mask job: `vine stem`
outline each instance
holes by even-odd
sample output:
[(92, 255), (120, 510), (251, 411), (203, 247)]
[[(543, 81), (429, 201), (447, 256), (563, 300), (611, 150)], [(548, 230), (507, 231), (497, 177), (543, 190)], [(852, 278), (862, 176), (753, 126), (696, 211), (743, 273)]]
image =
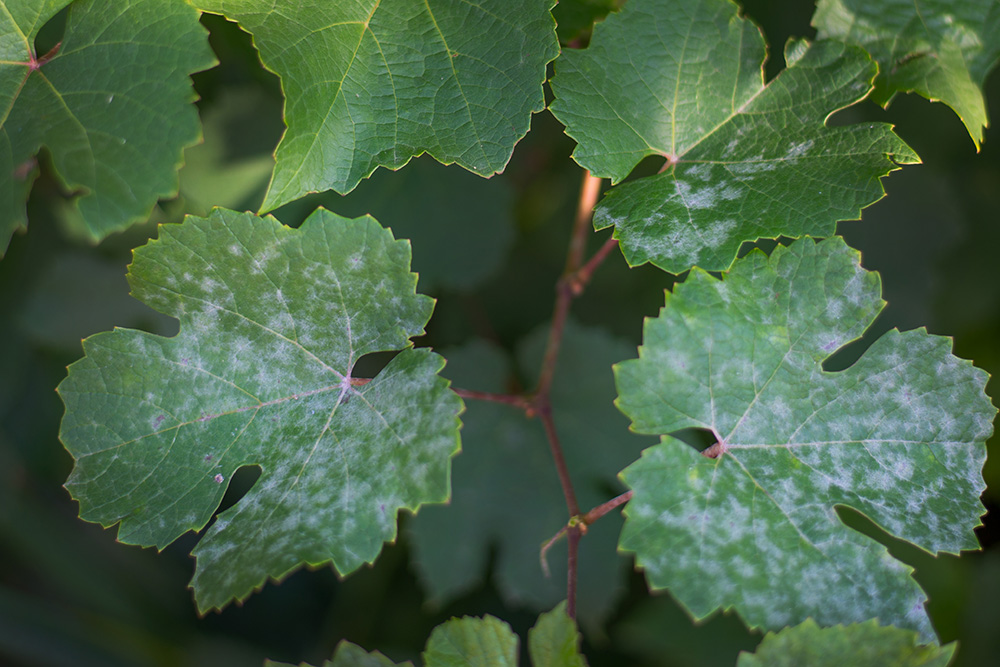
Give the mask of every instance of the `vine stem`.
[[(580, 294), (593, 271), (607, 253), (594, 263), (582, 280), (579, 274), (583, 261), (592, 213), (600, 194), (601, 180), (585, 170), (564, 270), (556, 286), (556, 297), (550, 330), (536, 391), (532, 400), (533, 411), (541, 418), (547, 437), (570, 517), (577, 516), (580, 512), (572, 482), (552, 415), (550, 393), (567, 318), (572, 300)], [(584, 533), (574, 525), (568, 525), (566, 531), (568, 543), (567, 578), (567, 613), (571, 619), (576, 617), (577, 570), (579, 541)]]

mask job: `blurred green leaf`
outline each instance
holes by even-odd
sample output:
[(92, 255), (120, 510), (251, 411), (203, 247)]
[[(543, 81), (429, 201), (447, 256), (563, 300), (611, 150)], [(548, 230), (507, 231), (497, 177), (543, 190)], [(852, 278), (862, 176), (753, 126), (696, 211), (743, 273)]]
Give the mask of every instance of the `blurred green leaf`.
[(919, 645), (917, 633), (893, 627), (882, 627), (874, 620), (859, 624), (821, 628), (810, 618), (799, 625), (766, 635), (754, 653), (741, 653), (736, 667), (797, 667), (805, 665), (812, 667), (839, 667), (846, 664), (855, 667), (946, 667), (955, 651), (956, 646)]
[(458, 449), (458, 418), (462, 403), (437, 374), (444, 360), (426, 350), (403, 350), (367, 385), (351, 381), (357, 359), (372, 352), (407, 348), (431, 315), (432, 300), (414, 293), (415, 277), (409, 270), (409, 247), (369, 217), (351, 221), (320, 210), (296, 230), (248, 214), (217, 210), (209, 217), (161, 227), (161, 238), (137, 250), (128, 278), (138, 299), (181, 320), (180, 334), (168, 339), (122, 328), (86, 339), (84, 358), (73, 364), (59, 390), (66, 406), (60, 437), (77, 462), (66, 486), (81, 505), (81, 518), (107, 526), (120, 522), (119, 540), (162, 548), (185, 532), (205, 527), (237, 468), (257, 464), (264, 470), (258, 482), (237, 505), (221, 513), (196, 548), (197, 566), (192, 584), (200, 610), (218, 608), (305, 564), (331, 563), (343, 574), (377, 558), (383, 542), (396, 537), (396, 510), (447, 499), (450, 458)]
[(83, 0), (72, 4), (61, 44), (50, 54), (34, 54), (34, 40), (44, 23), (69, 3), (65, 1), (6, 0), (0, 18), (0, 148), (0, 255), (6, 248), (13, 231), (26, 224), (25, 199), (38, 172), (36, 154), (44, 147), (64, 188), (72, 191), (73, 220), (83, 235), (95, 241), (147, 217), (158, 198), (176, 194), (182, 150), (199, 139), (200, 131), (189, 74), (210, 67), (215, 61), (198, 18), (198, 12), (181, 0), (122, 0), (113, 4)]
[[(664, 437), (621, 475), (635, 493), (627, 507), (620, 547), (633, 552), (653, 588), (667, 588), (698, 618), (730, 604), (754, 627), (777, 628), (811, 616), (821, 623), (838, 623), (877, 616), (885, 622), (931, 634), (920, 590), (904, 565), (892, 559), (881, 545), (842, 525), (833, 507), (842, 504), (862, 512), (891, 533), (933, 552), (977, 548), (972, 529), (979, 523), (985, 446), (996, 412), (984, 392), (987, 374), (950, 355), (950, 340), (920, 331), (886, 333), (851, 368), (835, 373), (824, 372), (821, 362), (865, 330), (882, 307), (877, 276), (860, 268), (858, 255), (837, 238), (817, 244), (808, 239), (776, 250), (768, 260), (759, 250), (738, 261), (722, 281), (698, 270), (670, 296), (659, 317), (646, 322), (639, 358), (616, 365), (620, 408), (633, 419), (632, 429)], [(670, 435), (688, 427), (708, 430), (716, 440), (710, 458)]]
[(872, 96), (880, 105), (887, 106), (898, 92), (914, 92), (933, 101), (942, 101), (958, 114), (978, 149), (983, 139), (988, 117), (982, 87), (987, 75), (1000, 58), (1000, 3), (996, 0), (885, 0), (875, 3), (862, 0), (819, 0), (813, 22), (820, 38), (833, 38), (861, 45), (875, 58), (880, 69)]
[(425, 151), (443, 163), (455, 162), (483, 177), (504, 170), (515, 144), (528, 130), (531, 113), (542, 109), (546, 64), (559, 55), (554, 22), (549, 12), (553, 0), (488, 0), (472, 3), (449, 0), (368, 0), (351, 3), (301, 2), (274, 13), (270, 0), (197, 0), (198, 7), (227, 16), (253, 34), (264, 65), (280, 76), (286, 97), (285, 117), (288, 129), (276, 152), (277, 165), (262, 210), (271, 210), (307, 194), (332, 189), (346, 194), (380, 165), (395, 169)]
[(674, 0), (634, 0), (597, 27), (588, 50), (566, 52), (556, 63), (551, 110), (579, 143), (572, 157), (593, 174), (620, 182), (645, 157), (657, 155), (668, 158), (663, 172), (612, 188), (595, 210), (595, 229), (612, 226), (630, 265), (650, 263), (677, 274), (695, 265), (710, 271), (727, 269), (743, 242), (776, 236), (831, 235), (838, 220), (857, 218), (861, 209), (884, 196), (879, 179), (900, 164), (918, 162), (918, 157), (882, 122), (828, 128), (824, 122), (832, 112), (860, 101), (870, 90), (877, 66), (860, 49), (833, 42), (789, 44), (788, 68), (765, 87), (761, 71), (766, 47), (756, 27), (738, 16), (735, 4), (724, 0), (691, 3)]
[(413, 247), (413, 270), (420, 275), (420, 290), (429, 293), (443, 287), (467, 293), (480, 285), (501, 267), (514, 240), (514, 203), (510, 180), (502, 175), (485, 180), (455, 166), (444, 166), (425, 156), (413, 160), (404, 168), (395, 172), (380, 169), (345, 197), (331, 191), (288, 206), (275, 214), (291, 225), (300, 207), (320, 205), (347, 217), (371, 214), (398, 237), (411, 240)]
[[(356, 645), (346, 641), (341, 641), (337, 646), (332, 660), (323, 661), (322, 667), (413, 667), (412, 663), (408, 661), (404, 663), (396, 663), (390, 660), (377, 651), (369, 653)], [(265, 667), (294, 667), (289, 663), (278, 663), (269, 660), (265, 662)]]
[[(475, 400), (463, 416), (463, 452), (454, 463), (452, 500), (448, 506), (426, 507), (408, 524), (418, 571), (434, 601), (447, 600), (481, 582), (492, 547), (497, 549), (494, 579), (501, 594), (509, 603), (547, 609), (565, 597), (566, 549), (563, 541), (547, 554), (552, 576), (545, 577), (539, 558), (541, 546), (564, 526), (569, 518), (543, 426), (514, 407)], [(570, 323), (566, 328), (560, 354), (560, 369), (552, 388), (553, 417), (579, 501), (584, 511), (605, 501), (621, 490), (613, 475), (638, 456), (639, 450), (652, 441), (627, 432), (627, 421), (613, 408), (614, 388), (610, 365), (633, 353), (633, 348), (597, 329), (586, 329)], [(586, 622), (598, 625), (609, 612), (623, 588), (622, 559), (615, 550), (621, 515), (612, 514), (591, 526), (580, 545), (578, 614)], [(497, 392), (507, 391), (508, 365), (504, 355), (493, 346), (480, 342), (446, 353), (449, 363), (445, 373), (457, 387)], [(522, 344), (517, 354), (525, 376), (537, 374), (548, 331), (539, 330)]]

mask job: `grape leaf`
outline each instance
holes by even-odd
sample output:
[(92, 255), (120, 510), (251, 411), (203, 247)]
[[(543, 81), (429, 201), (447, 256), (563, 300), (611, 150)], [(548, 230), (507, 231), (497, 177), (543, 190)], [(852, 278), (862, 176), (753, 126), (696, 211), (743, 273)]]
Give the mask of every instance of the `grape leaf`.
[(435, 628), (429, 638), (423, 655), (425, 667), (516, 667), (518, 663), (518, 639), (507, 623), (486, 614), (483, 618), (464, 617), (460, 619), (454, 618)]
[[(921, 593), (905, 566), (891, 558), (882, 546), (841, 524), (833, 507), (851, 506), (897, 536), (934, 552), (978, 548), (973, 530), (983, 509), (978, 499), (984, 485), (981, 473), (995, 410), (984, 393), (986, 373), (950, 355), (950, 340), (921, 330), (886, 333), (848, 370), (826, 373), (821, 362), (847, 342), (860, 336), (882, 308), (878, 276), (859, 267), (859, 256), (836, 237), (818, 244), (806, 239), (775, 251), (769, 260), (759, 250), (738, 261), (722, 282), (697, 269), (668, 299), (658, 318), (646, 320), (639, 358), (616, 365), (620, 409), (632, 418), (635, 431), (663, 435), (662, 441), (621, 473), (635, 495), (628, 505), (620, 546), (635, 553), (653, 588), (666, 588), (698, 618), (730, 604), (754, 627), (777, 628), (812, 616), (822, 625), (872, 617), (931, 636)], [(668, 434), (687, 428), (709, 429), (716, 438), (712, 459)]]
[[(280, 578), (303, 564), (331, 563), (343, 575), (376, 558), (384, 541), (395, 539), (397, 510), (448, 498), (450, 457), (457, 451), (460, 401), (437, 374), (444, 360), (427, 350), (407, 349), (429, 319), (434, 302), (414, 292), (416, 276), (409, 272), (409, 247), (369, 217), (349, 221), (321, 209), (295, 231), (271, 219), (216, 209), (208, 218), (189, 218), (183, 224), (161, 226), (161, 238), (137, 250), (128, 276), (135, 295), (150, 306), (180, 319), (180, 333), (172, 339), (121, 329), (87, 338), (84, 358), (72, 364), (58, 391), (67, 406), (60, 438), (77, 461), (66, 486), (81, 505), (81, 518), (107, 526), (120, 522), (119, 541), (163, 547), (188, 530), (201, 530), (209, 521), (235, 471), (242, 466), (259, 465), (263, 472), (253, 488), (235, 506), (220, 513), (194, 551), (198, 561), (192, 584), (200, 611), (221, 607), (232, 599), (243, 599), (269, 577)], [(371, 352), (404, 349), (368, 384), (351, 375), (357, 359)]]
[(813, 22), (820, 37), (831, 37), (862, 45), (880, 65), (872, 97), (877, 102), (887, 107), (898, 92), (914, 92), (933, 101), (942, 101), (958, 114), (978, 149), (983, 140), (988, 118), (982, 87), (987, 75), (1000, 58), (1000, 3), (996, 0), (920, 0), (887, 0), (877, 3), (854, 0), (819, 0)]
[(286, 97), (285, 117), (288, 129), (276, 151), (276, 167), (262, 210), (271, 210), (311, 192), (332, 189), (346, 194), (379, 165), (395, 169), (425, 151), (443, 163), (456, 162), (483, 177), (504, 170), (515, 144), (528, 130), (531, 112), (542, 110), (546, 65), (559, 54), (554, 22), (549, 11), (553, 0), (483, 0), (473, 3), (456, 0), (360, 0), (350, 3), (313, 0), (274, 10), (270, 0), (198, 0), (198, 6), (237, 21), (254, 36), (264, 65), (280, 76)]
[(0, 255), (5, 249), (14, 230), (26, 224), (25, 201), (38, 170), (35, 156), (42, 147), (47, 148), (55, 173), (65, 188), (82, 193), (72, 201), (83, 234), (96, 241), (148, 216), (158, 197), (175, 195), (183, 148), (198, 141), (200, 130), (189, 74), (212, 66), (215, 62), (197, 11), (182, 1), (124, 0), (113, 3), (83, 1), (72, 3), (63, 39), (55, 54), (34, 54), (34, 40), (41, 26), (69, 2), (62, 0), (0, 0), (0, 151)]
[[(500, 176), (485, 180), (454, 166), (446, 167), (425, 156), (414, 160), (404, 168), (396, 172), (382, 170), (363, 182), (346, 197), (330, 191), (301, 203), (315, 205), (310, 200), (318, 201), (323, 207), (348, 217), (369, 214), (375, 217), (398, 237), (409, 239), (413, 246), (413, 268), (420, 275), (419, 288), (426, 293), (442, 287), (467, 292), (477, 287), (500, 267), (513, 242), (515, 223), (512, 191), (507, 177)], [(285, 212), (298, 206), (294, 203), (274, 214), (287, 222)]]
[(726, 270), (744, 241), (767, 237), (833, 234), (837, 220), (858, 218), (860, 210), (885, 194), (878, 179), (895, 168), (895, 163), (918, 162), (918, 156), (891, 131), (891, 125), (876, 123), (827, 128), (824, 120), (833, 112), (863, 99), (869, 92), (877, 67), (861, 49), (835, 42), (790, 43), (786, 55), (788, 67), (765, 87), (763, 79), (764, 41), (756, 27), (738, 16), (735, 4), (722, 0), (708, 0), (695, 4), (678, 0), (633, 0), (597, 27), (588, 50), (565, 52), (556, 64), (551, 110), (578, 142), (573, 159), (596, 175), (621, 182), (642, 158), (656, 154), (669, 158), (664, 172), (613, 187), (595, 209), (594, 226), (599, 230), (613, 225), (626, 259), (633, 266), (648, 262), (676, 274), (696, 265), (708, 270)]
[[(332, 659), (323, 662), (322, 667), (414, 667), (410, 661), (403, 663), (395, 663), (377, 651), (369, 653), (355, 644), (342, 640), (337, 646)], [(265, 667), (294, 667), (288, 663), (278, 663), (269, 660), (265, 662)]]
[(882, 627), (874, 620), (852, 625), (821, 628), (810, 618), (799, 625), (766, 635), (753, 653), (741, 653), (736, 667), (797, 667), (803, 665), (814, 667), (837, 667), (847, 664), (857, 667), (946, 667), (955, 651), (957, 645), (953, 643), (946, 646), (919, 645), (916, 633), (894, 627)]
[(528, 649), (533, 667), (586, 667), (587, 661), (579, 652), (580, 635), (576, 625), (566, 612), (566, 603), (562, 602), (554, 609), (541, 615), (536, 624), (528, 633)]
[[(566, 542), (560, 542), (547, 554), (552, 576), (545, 578), (539, 559), (540, 546), (564, 526), (569, 517), (543, 427), (514, 407), (476, 400), (463, 416), (463, 452), (454, 462), (453, 496), (450, 505), (424, 508), (408, 525), (418, 574), (435, 602), (449, 599), (482, 582), (492, 550), (496, 548), (494, 580), (501, 595), (510, 603), (545, 610), (565, 598)], [(615, 394), (610, 365), (631, 354), (634, 348), (600, 331), (569, 323), (564, 332), (559, 365), (551, 393), (554, 419), (581, 508), (586, 510), (609, 499), (609, 490), (619, 486), (613, 474), (634, 459), (652, 440), (627, 433), (625, 419), (612, 406)], [(613, 606), (624, 585), (616, 544), (621, 525), (620, 515), (612, 513), (591, 526), (579, 549), (578, 616), (586, 623), (599, 623)], [(461, 388), (498, 392), (507, 391), (508, 365), (504, 355), (492, 345), (480, 342), (449, 352), (446, 375)], [(538, 373), (548, 331), (542, 328), (525, 340), (517, 352), (523, 378)]]

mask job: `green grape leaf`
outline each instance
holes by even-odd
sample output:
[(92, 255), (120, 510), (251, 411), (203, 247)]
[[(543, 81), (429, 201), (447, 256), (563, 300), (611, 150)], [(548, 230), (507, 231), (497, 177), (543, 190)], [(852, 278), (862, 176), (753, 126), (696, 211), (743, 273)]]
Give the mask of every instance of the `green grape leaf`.
[(857, 667), (946, 667), (955, 651), (957, 645), (953, 643), (946, 646), (919, 645), (917, 633), (894, 627), (882, 627), (874, 619), (864, 623), (821, 628), (810, 618), (799, 625), (766, 635), (753, 653), (742, 652), (738, 658), (737, 667), (798, 667), (806, 664), (812, 667), (838, 667), (847, 664)]
[[(977, 500), (984, 486), (981, 471), (995, 410), (984, 392), (987, 374), (950, 354), (950, 340), (920, 330), (885, 333), (848, 370), (827, 372), (822, 362), (865, 330), (882, 308), (878, 275), (861, 269), (858, 254), (837, 237), (818, 244), (809, 239), (776, 249), (769, 259), (757, 250), (737, 262), (721, 281), (698, 269), (669, 296), (658, 318), (646, 320), (639, 358), (617, 364), (618, 404), (640, 433), (662, 434), (662, 441), (621, 473), (634, 492), (619, 545), (634, 554), (653, 588), (667, 588), (697, 619), (730, 604), (754, 627), (777, 628), (812, 617), (825, 626), (873, 617), (932, 636), (921, 591), (905, 566), (891, 558), (883, 546), (842, 524), (834, 509), (838, 504), (856, 509), (893, 534), (932, 552), (978, 548), (973, 532), (983, 508)], [(709, 430), (718, 442), (703, 454), (671, 435), (688, 428)]]
[[(58, 390), (66, 406), (60, 437), (77, 462), (65, 486), (81, 505), (81, 518), (108, 526), (120, 522), (119, 541), (162, 548), (188, 530), (201, 530), (211, 518), (237, 468), (258, 465), (263, 472), (251, 490), (234, 506), (221, 512), (193, 551), (198, 560), (192, 584), (200, 611), (220, 607), (303, 565), (330, 563), (343, 575), (376, 558), (384, 541), (395, 539), (397, 510), (448, 499), (450, 458), (457, 452), (461, 401), (438, 374), (444, 361), (426, 349), (412, 350), (409, 338), (421, 334), (434, 306), (430, 298), (415, 294), (416, 276), (409, 272), (409, 243), (396, 240), (372, 218), (348, 220), (320, 209), (296, 231), (271, 219), (217, 209), (208, 217), (162, 226), (160, 238), (137, 250), (128, 276), (135, 296), (156, 309), (180, 319), (180, 334), (170, 339), (121, 328), (86, 339), (84, 358), (72, 364)], [(351, 373), (364, 354), (402, 349), (369, 383)]]
[(0, 255), (4, 252), (15, 229), (26, 225), (25, 201), (37, 172), (37, 152), (46, 147), (56, 176), (68, 190), (80, 193), (71, 201), (81, 234), (96, 241), (148, 216), (158, 198), (177, 194), (178, 172), (184, 147), (194, 144), (201, 135), (189, 74), (212, 66), (215, 62), (197, 11), (180, 0), (122, 0), (114, 3), (85, 1), (72, 3), (61, 44), (49, 54), (35, 54), (34, 41), (40, 28), (69, 1), (0, 0), (0, 137)]
[[(332, 659), (323, 662), (322, 667), (413, 667), (412, 662), (408, 661), (404, 663), (395, 663), (377, 651), (369, 653), (360, 647), (347, 641), (342, 641), (337, 645)], [(265, 662), (265, 667), (294, 667), (288, 663), (278, 663), (269, 660)]]
[(920, 161), (916, 154), (882, 122), (833, 127), (824, 124), (829, 115), (866, 97), (878, 68), (860, 48), (836, 42), (790, 43), (786, 54), (787, 68), (766, 86), (763, 79), (764, 41), (757, 28), (737, 15), (736, 5), (725, 0), (708, 0), (694, 4), (680, 0), (634, 0), (596, 27), (588, 50), (565, 52), (556, 63), (551, 110), (578, 143), (573, 159), (593, 173), (619, 183), (646, 156), (659, 155), (668, 158), (663, 172), (613, 187), (595, 209), (595, 228), (612, 227), (630, 266), (648, 262), (676, 274), (696, 265), (707, 270), (724, 270), (733, 262), (743, 241), (781, 236), (831, 235), (838, 220), (858, 218), (860, 210), (885, 195), (879, 179), (901, 164)]
[(875, 58), (880, 68), (872, 98), (887, 107), (898, 92), (914, 92), (930, 100), (943, 102), (953, 109), (963, 122), (978, 150), (988, 119), (982, 87), (987, 75), (1000, 59), (1000, 3), (996, 0), (919, 0), (886, 0), (876, 3), (859, 0), (819, 0), (813, 22), (821, 38), (830, 37), (861, 45)]
[(555, 609), (540, 616), (536, 624), (528, 633), (528, 650), (533, 667), (587, 667), (587, 661), (579, 652), (580, 635), (575, 623), (566, 613), (566, 602), (561, 602)]
[[(419, 287), (424, 293), (443, 288), (466, 292), (476, 288), (499, 269), (514, 240), (515, 225), (513, 192), (505, 175), (485, 180), (455, 166), (444, 166), (425, 156), (414, 160), (399, 172), (380, 170), (345, 197), (331, 192), (307, 200), (302, 204), (314, 204), (313, 200), (328, 209), (349, 217), (370, 214), (392, 230), (396, 238), (408, 238), (413, 246), (413, 268), (420, 276)], [(285, 210), (297, 208), (294, 203), (274, 215), (283, 219)]]
[(198, 7), (225, 15), (253, 34), (264, 65), (280, 76), (286, 99), (285, 116), (287, 130), (276, 151), (276, 168), (261, 210), (270, 210), (310, 193), (332, 189), (346, 194), (380, 165), (394, 170), (425, 151), (443, 163), (456, 163), (484, 177), (504, 170), (515, 144), (528, 130), (531, 113), (542, 109), (546, 65), (559, 54), (550, 0), (358, 0), (349, 3), (313, 0), (274, 10), (271, 0), (197, 0)]
[(460, 619), (454, 618), (435, 628), (430, 635), (423, 655), (425, 667), (516, 667), (518, 663), (518, 639), (507, 623), (486, 614), (483, 618), (464, 617)]
[[(519, 408), (475, 400), (463, 416), (463, 452), (454, 462), (453, 498), (448, 506), (425, 507), (408, 525), (417, 572), (435, 603), (450, 599), (481, 583), (495, 547), (494, 581), (502, 597), (510, 604), (547, 610), (566, 597), (566, 541), (558, 542), (547, 555), (551, 576), (546, 577), (540, 563), (540, 547), (565, 525), (569, 517), (542, 423), (527, 417)], [(626, 419), (612, 407), (615, 394), (611, 364), (633, 353), (635, 348), (600, 331), (569, 323), (565, 330), (559, 364), (551, 392), (553, 417), (582, 511), (609, 500), (609, 489), (620, 487), (613, 474), (635, 459), (653, 440), (628, 433)], [(581, 544), (579, 554), (578, 616), (584, 623), (597, 624), (609, 613), (624, 587), (623, 558), (615, 551), (622, 518), (616, 512), (593, 524)], [(510, 374), (505, 354), (490, 344), (478, 342), (447, 353), (447, 375), (457, 387), (495, 392), (508, 391)], [(539, 329), (518, 347), (522, 378), (537, 374), (544, 351), (547, 329)]]

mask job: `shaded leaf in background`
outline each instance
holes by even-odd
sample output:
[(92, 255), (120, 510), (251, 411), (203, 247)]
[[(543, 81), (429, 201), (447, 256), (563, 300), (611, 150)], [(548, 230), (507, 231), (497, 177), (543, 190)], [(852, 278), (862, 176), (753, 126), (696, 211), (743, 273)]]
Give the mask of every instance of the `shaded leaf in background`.
[[(932, 552), (978, 548), (972, 529), (979, 523), (984, 448), (996, 411), (984, 393), (987, 374), (950, 355), (950, 340), (918, 331), (885, 333), (851, 368), (833, 374), (823, 370), (822, 362), (849, 341), (858, 338), (882, 308), (877, 275), (861, 269), (858, 255), (837, 238), (817, 244), (807, 239), (777, 250), (768, 258), (758, 251), (737, 262), (721, 282), (699, 270), (669, 296), (659, 317), (647, 320), (639, 358), (616, 365), (620, 408), (632, 418), (636, 432), (662, 434), (663, 440), (621, 474), (635, 494), (627, 507), (621, 547), (634, 553), (652, 588), (666, 588), (698, 618), (730, 604), (754, 627), (777, 628), (812, 616), (823, 625), (873, 617), (931, 636), (921, 591), (906, 568), (877, 543), (841, 524), (833, 506), (852, 506), (895, 535)], [(687, 428), (706, 429), (718, 440), (717, 458), (709, 458), (668, 434)]]
[(812, 667), (837, 667), (847, 664), (857, 667), (946, 667), (955, 651), (956, 643), (945, 646), (920, 645), (918, 635), (914, 632), (892, 627), (881, 627), (875, 619), (864, 623), (820, 628), (811, 618), (799, 625), (766, 635), (754, 653), (741, 653), (736, 667), (798, 667), (806, 664)]
[(862, 0), (819, 0), (813, 22), (820, 38), (834, 38), (861, 45), (875, 58), (880, 70), (872, 97), (879, 104), (887, 106), (898, 92), (915, 92), (930, 100), (944, 102), (958, 114), (978, 149), (989, 121), (982, 89), (985, 79), (1000, 57), (1000, 2), (996, 0), (885, 0), (875, 3)]
[[(192, 584), (199, 610), (218, 608), (305, 564), (331, 563), (343, 575), (376, 558), (384, 541), (395, 539), (397, 510), (448, 498), (450, 457), (457, 451), (460, 401), (437, 374), (444, 360), (426, 350), (408, 350), (410, 337), (421, 334), (432, 309), (432, 300), (414, 293), (416, 276), (409, 272), (409, 243), (395, 240), (370, 217), (350, 221), (320, 210), (295, 231), (273, 220), (217, 209), (207, 218), (161, 227), (161, 237), (136, 251), (129, 278), (135, 295), (147, 304), (180, 320), (180, 334), (169, 339), (123, 328), (88, 338), (84, 358), (73, 364), (59, 390), (67, 408), (59, 436), (77, 462), (66, 486), (80, 503), (82, 518), (108, 526), (119, 522), (120, 541), (164, 547), (185, 532), (205, 527), (237, 468), (255, 464), (263, 470), (258, 482), (237, 505), (221, 513), (194, 550), (198, 562)], [(352, 371), (359, 358), (374, 351), (403, 350), (367, 385), (352, 384)]]
[(36, 154), (45, 146), (55, 173), (65, 188), (79, 195), (72, 199), (81, 233), (95, 241), (148, 216), (158, 198), (176, 194), (183, 147), (193, 144), (201, 134), (189, 74), (212, 66), (215, 61), (196, 10), (180, 0), (124, 0), (112, 3), (83, 0), (72, 4), (59, 51), (39, 67), (38, 60), (46, 55), (33, 53), (34, 39), (42, 25), (69, 2), (21, 0), (6, 0), (0, 18), (0, 255), (14, 230), (26, 224), (25, 201), (37, 171)]
[(281, 130), (268, 121), (280, 119), (280, 105), (258, 88), (247, 86), (224, 89), (202, 113), (204, 141), (186, 150), (184, 156), (185, 164), (179, 173), (180, 191), (187, 214), (206, 215), (214, 207), (242, 210), (257, 209), (262, 200), (274, 165), (274, 159), (271, 153), (274, 143), (264, 141), (247, 151), (248, 137), (257, 138), (274, 134), (274, 142), (278, 140)]
[(197, 0), (198, 7), (227, 16), (253, 35), (264, 65), (279, 75), (286, 98), (285, 118), (288, 128), (276, 152), (277, 165), (262, 210), (271, 210), (307, 194), (332, 189), (346, 194), (379, 165), (395, 169), (425, 151), (443, 163), (455, 162), (483, 177), (504, 170), (516, 142), (528, 131), (531, 113), (542, 109), (546, 64), (559, 55), (550, 0), (488, 0), (472, 3), (455, 0), (367, 0), (351, 3), (306, 0), (274, 13), (271, 0)]
[(579, 652), (580, 634), (575, 623), (566, 613), (566, 603), (562, 602), (554, 609), (541, 615), (536, 624), (528, 633), (528, 649), (533, 667), (586, 667), (587, 661)]
[(435, 628), (428, 640), (423, 656), (425, 667), (516, 667), (518, 663), (518, 638), (513, 632), (508, 624), (494, 617), (487, 615), (481, 618), (468, 617), (454, 618)]
[[(463, 452), (454, 462), (453, 493), (449, 506), (426, 507), (408, 524), (417, 570), (433, 601), (448, 600), (482, 582), (492, 547), (497, 549), (493, 579), (502, 597), (510, 603), (544, 610), (566, 597), (566, 541), (559, 542), (547, 555), (552, 576), (545, 578), (539, 559), (540, 547), (570, 519), (542, 424), (512, 406), (476, 401), (469, 404), (463, 418)], [(634, 348), (596, 329), (587, 329), (570, 323), (566, 328), (551, 396), (554, 419), (581, 508), (590, 509), (623, 490), (613, 476), (637, 457), (641, 448), (652, 443), (627, 431), (627, 421), (613, 408), (614, 388), (610, 365), (635, 353)], [(585, 623), (600, 624), (623, 589), (622, 560), (615, 549), (622, 517), (613, 513), (591, 526), (581, 543), (579, 560), (578, 617)], [(509, 390), (504, 381), (509, 376), (505, 354), (483, 341), (449, 352), (446, 374), (458, 388), (500, 392)], [(540, 329), (523, 342), (517, 354), (524, 377), (534, 378), (543, 355), (547, 329)]]
[(294, 224), (305, 215), (300, 210), (318, 205), (349, 217), (371, 214), (392, 231), (395, 237), (410, 239), (413, 247), (413, 270), (420, 275), (419, 287), (422, 292), (431, 292), (442, 287), (464, 292), (471, 291), (501, 267), (513, 242), (515, 227), (513, 194), (509, 179), (501, 175), (485, 180), (455, 166), (444, 166), (425, 156), (414, 160), (404, 168), (395, 172), (380, 170), (364, 181), (346, 197), (330, 192), (288, 205), (274, 214), (286, 224)]
[(625, 0), (561, 0), (555, 6), (552, 11), (557, 24), (557, 32), (561, 43), (566, 44), (582, 38), (588, 37), (595, 22), (603, 20), (609, 12), (619, 9)]
[(831, 235), (838, 220), (858, 218), (860, 210), (884, 195), (879, 179), (900, 164), (918, 162), (918, 157), (882, 122), (828, 128), (824, 121), (833, 112), (857, 102), (868, 95), (877, 67), (861, 49), (834, 42), (790, 43), (786, 56), (789, 67), (765, 87), (761, 68), (765, 55), (765, 44), (756, 26), (738, 16), (736, 6), (726, 0), (704, 0), (693, 5), (685, 0), (633, 0), (598, 26), (587, 50), (565, 52), (556, 64), (551, 110), (578, 142), (573, 159), (596, 175), (620, 182), (645, 156), (660, 155), (669, 159), (665, 171), (612, 188), (595, 210), (594, 228), (614, 227), (626, 259), (632, 266), (649, 262), (675, 274), (696, 265), (707, 270), (724, 270), (733, 262), (743, 241), (781, 236)]

